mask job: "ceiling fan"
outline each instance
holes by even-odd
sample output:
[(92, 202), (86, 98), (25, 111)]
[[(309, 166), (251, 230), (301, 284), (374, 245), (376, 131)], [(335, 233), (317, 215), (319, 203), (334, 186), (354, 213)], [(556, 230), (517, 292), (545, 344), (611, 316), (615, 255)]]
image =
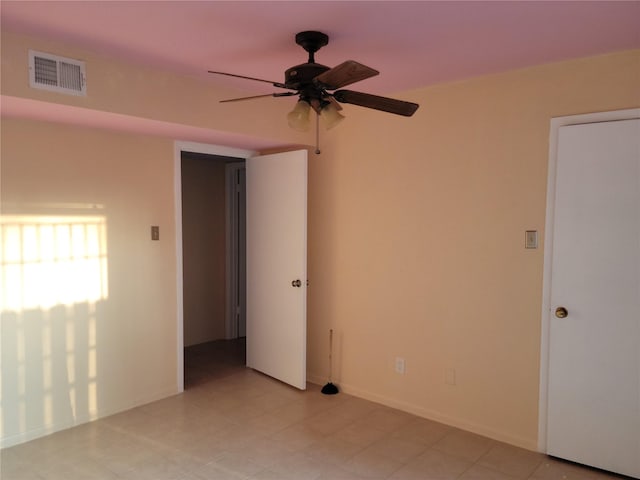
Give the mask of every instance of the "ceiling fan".
[(310, 122), (309, 117), (310, 109), (314, 110), (323, 122), (327, 129), (336, 125), (345, 117), (338, 112), (342, 109), (340, 103), (351, 104), (409, 117), (413, 115), (418, 108), (418, 104), (341, 88), (379, 74), (377, 70), (352, 60), (348, 60), (332, 68), (315, 62), (314, 55), (320, 48), (328, 44), (329, 39), (326, 34), (315, 31), (305, 31), (297, 34), (294, 40), (309, 54), (307, 63), (294, 66), (286, 70), (284, 83), (217, 71), (209, 71), (209, 73), (263, 82), (288, 91), (223, 100), (220, 102), (233, 102), (265, 97), (277, 97), (298, 96), (299, 100), (294, 108), (288, 115), (288, 122), (291, 128), (301, 131), (308, 131)]

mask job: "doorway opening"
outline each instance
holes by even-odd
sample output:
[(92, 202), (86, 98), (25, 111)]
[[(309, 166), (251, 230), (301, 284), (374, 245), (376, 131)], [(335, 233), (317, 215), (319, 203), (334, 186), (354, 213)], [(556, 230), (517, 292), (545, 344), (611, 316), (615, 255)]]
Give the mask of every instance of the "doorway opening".
[(246, 365), (246, 342), (245, 215), (244, 159), (220, 155), (180, 150), (180, 168), (182, 256), (182, 291), (183, 335), (184, 387), (188, 388), (231, 374)]

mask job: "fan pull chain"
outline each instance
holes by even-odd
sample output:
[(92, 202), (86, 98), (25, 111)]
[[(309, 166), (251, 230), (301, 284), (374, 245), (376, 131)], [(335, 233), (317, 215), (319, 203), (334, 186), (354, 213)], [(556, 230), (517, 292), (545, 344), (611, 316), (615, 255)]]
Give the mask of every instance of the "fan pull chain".
[(317, 155), (321, 153), (319, 146), (319, 116), (320, 116), (317, 112), (316, 117), (316, 147), (315, 154), (317, 154)]
[(333, 329), (330, 329), (329, 344), (330, 347), (329, 352), (329, 381), (331, 384), (332, 380), (332, 360), (333, 340)]

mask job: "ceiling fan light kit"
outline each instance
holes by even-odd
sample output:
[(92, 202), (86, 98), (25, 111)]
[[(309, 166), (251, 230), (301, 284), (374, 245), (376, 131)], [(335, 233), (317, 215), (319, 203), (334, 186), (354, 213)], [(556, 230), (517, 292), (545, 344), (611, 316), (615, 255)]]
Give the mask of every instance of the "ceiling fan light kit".
[(289, 126), (293, 129), (297, 131), (305, 132), (309, 130), (310, 124), (310, 111), (311, 107), (309, 103), (303, 100), (299, 100), (294, 107), (292, 111), (288, 113), (287, 118)]
[(309, 53), (307, 62), (292, 67), (286, 70), (284, 83), (222, 72), (209, 70), (210, 73), (223, 75), (268, 83), (277, 88), (281, 88), (289, 91), (224, 100), (220, 102), (233, 102), (265, 97), (299, 96), (299, 100), (287, 117), (288, 123), (291, 128), (298, 131), (308, 131), (310, 126), (310, 109), (314, 110), (326, 129), (333, 128), (345, 118), (340, 112), (340, 103), (346, 103), (408, 117), (413, 115), (418, 108), (418, 104), (370, 94), (348, 90), (336, 90), (353, 83), (378, 75), (379, 71), (352, 60), (348, 60), (333, 68), (315, 62), (315, 53), (329, 42), (329, 38), (325, 33), (314, 31), (305, 31), (297, 34), (294, 41)]
[(328, 130), (334, 127), (344, 120), (345, 117), (340, 113), (337, 107), (332, 102), (323, 107), (320, 113), (320, 117), (324, 126), (326, 130)]

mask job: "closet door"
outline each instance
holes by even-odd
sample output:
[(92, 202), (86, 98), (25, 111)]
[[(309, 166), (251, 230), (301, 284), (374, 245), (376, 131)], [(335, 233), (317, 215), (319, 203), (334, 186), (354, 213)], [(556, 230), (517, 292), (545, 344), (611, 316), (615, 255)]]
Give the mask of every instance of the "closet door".
[(640, 119), (563, 126), (559, 130), (553, 234), (551, 282), (547, 447), (549, 454), (577, 462), (640, 478)]

